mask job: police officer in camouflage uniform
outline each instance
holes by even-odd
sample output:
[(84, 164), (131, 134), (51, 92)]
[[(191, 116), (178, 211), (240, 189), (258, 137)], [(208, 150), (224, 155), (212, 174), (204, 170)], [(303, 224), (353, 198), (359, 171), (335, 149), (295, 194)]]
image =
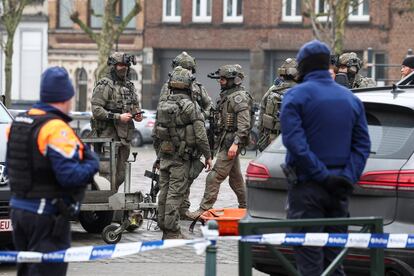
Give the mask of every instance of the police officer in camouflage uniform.
[(154, 147), (157, 153), (157, 157), (160, 161), (159, 165), (160, 169), (160, 180), (159, 182), (160, 190), (158, 198), (158, 225), (163, 232), (163, 239), (171, 239), (184, 238), (180, 230), (179, 221), (180, 217), (179, 208), (182, 204), (185, 194), (188, 189), (188, 185), (191, 171), (192, 157), (202, 155), (205, 157), (205, 167), (210, 170), (212, 162), (203, 116), (199, 107), (191, 98), (191, 91), (194, 79), (195, 79), (190, 71), (178, 65), (172, 72), (168, 83), (169, 93), (165, 100), (161, 101), (158, 106), (154, 134)]
[(260, 109), (259, 123), (258, 124), (259, 134), (258, 147), (259, 151), (263, 151), (280, 133), (280, 126), (279, 115), (282, 99), (285, 92), (296, 84), (295, 79), (297, 75), (297, 64), (295, 58), (287, 58), (278, 70), (279, 79), (283, 81), (278, 85), (272, 85), (262, 98)]
[[(130, 143), (135, 128), (132, 120), (142, 121), (138, 99), (134, 85), (127, 78), (131, 64), (136, 64), (135, 57), (121, 52), (116, 52), (109, 56), (107, 63), (109, 67), (107, 75), (100, 79), (95, 86), (91, 100), (93, 117), (92, 122), (92, 130), (96, 137), (112, 138), (116, 141), (121, 142), (117, 150), (116, 171), (116, 185), (117, 189), (122, 184), (125, 179), (125, 165), (130, 153)], [(108, 172), (100, 170), (105, 177)]]
[[(362, 66), (362, 62), (357, 56), (354, 52), (343, 53), (343, 54), (339, 56), (337, 67), (336, 78), (337, 82), (346, 85), (349, 89), (356, 88), (360, 88), (375, 87), (376, 83), (373, 79), (365, 77), (358, 73)], [(348, 81), (337, 81), (341, 78)]]
[(217, 140), (214, 146), (218, 152), (217, 159), (212, 170), (207, 177), (204, 195), (198, 210), (189, 214), (192, 219), (196, 219), (204, 211), (212, 208), (218, 196), (220, 184), (229, 176), (229, 182), (230, 186), (235, 193), (237, 197), (239, 208), (246, 208), (246, 200), (245, 183), (241, 174), (239, 154), (249, 143), (249, 135), (254, 122), (253, 104), (253, 100), (250, 94), (241, 86), (244, 74), (240, 65), (223, 65), (215, 72), (208, 75), (210, 78), (219, 79), (221, 90), (220, 97), (217, 102), (216, 114), (218, 118), (216, 126), (209, 126), (216, 128)]
[[(209, 115), (212, 104), (211, 99), (208, 94), (206, 90), (202, 84), (195, 81), (192, 82), (191, 96), (193, 100), (198, 104), (205, 119), (207, 119)], [(202, 171), (203, 165), (200, 161), (199, 157), (195, 156), (192, 161), (192, 171), (191, 175), (189, 179), (188, 188), (182, 205), (180, 208), (180, 215), (181, 219), (186, 219), (189, 211), (190, 203), (189, 197), (190, 193), (190, 188), (195, 178), (197, 178), (201, 171)], [(191, 71), (194, 74), (196, 71), (196, 63), (194, 58), (184, 51), (172, 60), (172, 65), (171, 63), (173, 69), (179, 66)], [(170, 89), (168, 87), (168, 81), (163, 86), (161, 90), (160, 97), (160, 102), (166, 100), (170, 93)]]

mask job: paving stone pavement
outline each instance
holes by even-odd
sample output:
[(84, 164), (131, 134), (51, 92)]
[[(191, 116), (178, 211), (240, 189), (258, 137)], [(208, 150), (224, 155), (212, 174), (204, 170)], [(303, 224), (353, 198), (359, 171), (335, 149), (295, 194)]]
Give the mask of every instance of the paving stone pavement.
[[(128, 256), (111, 260), (108, 262), (126, 262), (137, 261), (147, 263), (156, 263), (161, 261), (167, 263), (204, 263), (205, 255), (197, 256), (194, 250), (191, 246), (188, 247), (176, 248), (146, 252), (136, 255)], [(149, 192), (151, 180), (144, 177), (145, 170), (150, 170), (155, 159), (155, 153), (150, 146), (139, 148), (134, 148), (133, 151), (138, 151), (137, 161), (132, 164), (131, 192), (140, 191), (144, 193)], [(143, 225), (133, 233), (125, 232), (122, 237), (121, 242), (145, 241), (161, 239), (162, 232), (156, 229), (156, 223), (150, 220), (144, 220)], [(225, 264), (233, 264), (237, 263), (238, 253), (237, 241), (220, 241), (218, 244), (218, 262)], [(103, 244), (100, 234), (93, 235), (85, 232), (79, 223), (74, 223), (72, 228), (73, 230), (73, 246), (81, 246), (95, 244)], [(220, 188), (219, 196), (214, 208), (237, 208), (237, 199), (226, 180)], [(207, 173), (202, 171), (198, 179), (195, 180), (191, 188), (190, 200), (191, 204), (190, 209), (196, 210), (204, 192), (205, 180)], [(202, 237), (200, 223), (197, 224), (193, 233), (188, 232), (191, 221), (181, 221), (180, 224), (183, 232), (189, 239)], [(241, 156), (241, 164), (242, 172), (245, 172), (249, 161), (254, 158), (255, 152), (248, 152), (245, 156)], [(121, 186), (119, 191), (123, 190), (123, 186)]]

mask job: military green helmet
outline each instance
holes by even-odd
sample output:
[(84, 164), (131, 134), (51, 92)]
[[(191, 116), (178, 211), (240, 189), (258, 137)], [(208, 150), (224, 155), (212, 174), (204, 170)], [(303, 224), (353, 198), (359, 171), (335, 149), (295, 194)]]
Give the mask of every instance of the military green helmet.
[(362, 62), (358, 57), (355, 52), (350, 52), (346, 53), (343, 53), (343, 54), (339, 56), (338, 63), (339, 66), (345, 66), (349, 68), (350, 68), (354, 66), (356, 71), (355, 73), (356, 73), (360, 70), (362, 66)]
[(281, 76), (285, 76), (289, 77), (294, 78), (296, 77), (298, 73), (297, 66), (298, 65), (295, 58), (287, 58), (284, 62), (278, 69), (278, 75)]
[(216, 79), (223, 78), (229, 79), (240, 78), (241, 81), (244, 77), (244, 73), (240, 64), (234, 64), (232, 65), (224, 65), (219, 68), (216, 72), (209, 73), (208, 76), (210, 78)]
[(124, 64), (128, 66), (131, 66), (131, 63), (135, 65), (136, 63), (136, 59), (134, 55), (127, 54), (123, 52), (113, 52), (108, 58), (107, 65), (112, 66), (118, 64)]
[(176, 66), (170, 74), (170, 77), (168, 83), (169, 88), (184, 89), (190, 89), (195, 78), (192, 73), (188, 70), (180, 66)]
[(181, 67), (191, 71), (193, 73), (197, 72), (196, 71), (196, 63), (195, 58), (194, 58), (187, 53), (188, 52), (183, 51), (183, 52), (174, 58), (172, 62), (172, 67), (173, 69), (178, 66), (182, 66)]

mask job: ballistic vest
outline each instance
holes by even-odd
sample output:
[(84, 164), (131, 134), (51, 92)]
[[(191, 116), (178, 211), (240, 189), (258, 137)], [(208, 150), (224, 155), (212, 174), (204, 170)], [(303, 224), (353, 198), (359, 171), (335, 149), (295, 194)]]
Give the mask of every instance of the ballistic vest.
[(37, 142), (39, 132), (42, 126), (52, 119), (62, 119), (57, 115), (48, 112), (44, 115), (30, 115), (26, 112), (18, 115), (12, 124), (10, 130), (9, 139), (7, 145), (7, 167), (11, 193), (20, 198), (59, 198), (65, 195), (77, 194), (79, 190), (84, 188), (70, 188), (72, 189), (63, 188), (58, 182), (55, 176), (50, 162), (39, 150)]

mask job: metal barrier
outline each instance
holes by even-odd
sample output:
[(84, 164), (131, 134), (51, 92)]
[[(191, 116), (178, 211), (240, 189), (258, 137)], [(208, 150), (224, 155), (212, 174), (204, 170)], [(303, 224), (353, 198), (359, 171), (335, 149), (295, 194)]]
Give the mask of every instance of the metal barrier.
[[(359, 218), (343, 218), (321, 219), (306, 219), (284, 220), (255, 219), (251, 218), (246, 218), (239, 221), (239, 232), (241, 236), (263, 234), (263, 229), (289, 227), (320, 226), (346, 225), (349, 226), (361, 226), (362, 228), (360, 232), (383, 233), (383, 219), (378, 217), (363, 217)], [(239, 241), (239, 276), (252, 276), (252, 243)], [(370, 266), (371, 276), (384, 276), (384, 249), (380, 248), (371, 248), (370, 251), (371, 262)], [(283, 254), (272, 245), (265, 245), (268, 249), (280, 262), (290, 275), (301, 276), (296, 269)], [(344, 248), (331, 264), (325, 270), (322, 275), (324, 276), (331, 275), (342, 262), (348, 252), (348, 248)]]
[[(205, 273), (205, 276), (216, 276), (216, 272), (217, 270), (216, 265), (217, 247), (216, 242), (218, 242), (214, 239), (211, 239), (211, 245), (207, 246), (206, 251)], [(208, 230), (218, 231), (218, 223), (214, 220), (209, 220), (207, 224)]]

